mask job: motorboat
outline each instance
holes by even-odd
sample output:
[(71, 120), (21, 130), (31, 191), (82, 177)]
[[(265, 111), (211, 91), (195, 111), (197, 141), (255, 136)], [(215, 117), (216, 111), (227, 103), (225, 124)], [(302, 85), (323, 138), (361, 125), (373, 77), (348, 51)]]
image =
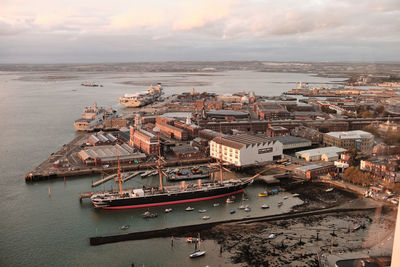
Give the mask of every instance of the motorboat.
[(193, 208), (189, 206), (190, 207), (188, 207), (184, 210), (189, 211), (193, 211), (195, 209)]
[(235, 210), (231, 210), (230, 213), (231, 214), (235, 214), (237, 212)]
[(166, 208), (165, 211), (165, 213), (168, 213), (172, 211), (172, 208)]
[(284, 200), (288, 199), (288, 196), (284, 196), (283, 198)]
[(214, 202), (213, 207), (217, 207), (221, 204), (218, 203), (215, 203)]
[(200, 213), (204, 213), (208, 210), (202, 209), (197, 211)]
[(210, 216), (203, 216), (202, 218), (203, 220), (207, 220), (210, 219)]
[(120, 230), (125, 230), (129, 229), (130, 226), (128, 225), (124, 225), (120, 227)]
[(158, 214), (156, 213), (152, 213), (149, 211), (144, 212), (142, 215), (144, 218), (153, 218), (158, 217)]
[(230, 199), (232, 198), (227, 198), (226, 202), (227, 204), (234, 203), (234, 200)]
[(247, 207), (243, 210), (246, 212), (250, 212), (251, 210), (252, 209), (248, 206), (245, 206)]
[(264, 204), (260, 207), (263, 209), (268, 209), (270, 207), (268, 205)]

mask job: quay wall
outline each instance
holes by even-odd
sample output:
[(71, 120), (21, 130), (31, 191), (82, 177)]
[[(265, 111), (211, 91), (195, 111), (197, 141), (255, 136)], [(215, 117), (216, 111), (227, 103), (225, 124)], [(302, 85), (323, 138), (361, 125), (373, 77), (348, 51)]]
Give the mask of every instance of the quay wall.
[[(67, 177), (80, 176), (87, 175), (100, 174), (106, 171), (117, 172), (117, 167), (104, 168), (100, 167), (91, 167), (85, 169), (66, 171), (59, 171), (49, 174), (40, 174), (30, 175), (30, 173), (25, 175), (25, 182), (32, 182), (46, 180), (50, 179)], [(214, 161), (208, 157), (206, 158), (188, 159), (168, 161), (163, 165), (166, 167), (183, 166), (187, 165), (196, 164), (208, 163)], [(157, 167), (157, 163), (144, 163), (140, 164), (136, 164), (128, 166), (121, 166), (122, 171), (131, 171), (136, 170), (153, 169)]]

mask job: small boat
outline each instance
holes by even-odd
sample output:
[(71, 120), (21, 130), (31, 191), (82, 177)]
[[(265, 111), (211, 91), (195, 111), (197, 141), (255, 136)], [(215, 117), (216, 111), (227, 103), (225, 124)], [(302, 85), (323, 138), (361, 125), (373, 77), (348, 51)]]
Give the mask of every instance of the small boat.
[(227, 204), (234, 203), (234, 200), (230, 199), (232, 198), (227, 198), (226, 202)]
[(120, 230), (126, 230), (131, 226), (127, 225), (124, 225), (120, 227)]
[(217, 207), (221, 204), (218, 203), (215, 203), (214, 202), (213, 207)]
[(188, 207), (184, 210), (189, 211), (193, 211), (195, 209), (193, 208), (189, 206), (190, 207)]
[(158, 217), (158, 214), (156, 213), (152, 213), (149, 211), (144, 212), (142, 215), (144, 218), (153, 218)]
[(202, 256), (204, 256), (206, 252), (204, 251), (197, 251), (189, 255), (190, 258), (196, 258)]
[(270, 207), (268, 205), (264, 204), (260, 207), (263, 209), (268, 209)]
[(330, 192), (334, 190), (334, 188), (329, 188), (324, 191), (326, 192)]
[(202, 218), (203, 220), (207, 220), (210, 219), (210, 216), (203, 216)]
[(199, 234), (196, 242), (194, 242), (195, 244), (195, 251), (188, 256), (191, 258), (195, 258), (200, 257), (205, 255), (206, 251), (202, 251), (199, 249), (198, 248), (198, 243), (200, 248), (200, 234)]
[(291, 196), (293, 197), (298, 197), (299, 195), (300, 194), (296, 193)]
[(237, 212), (235, 210), (231, 210), (230, 213), (231, 214), (235, 214)]
[(278, 202), (278, 207), (282, 206), (283, 204), (283, 202)]
[(247, 207), (243, 210), (246, 212), (250, 212), (251, 210), (252, 209), (248, 206), (245, 206)]
[(245, 205), (241, 205), (240, 204), (239, 209), (245, 209), (247, 207)]
[(197, 238), (189, 237), (186, 239), (187, 244), (188, 243), (193, 243), (198, 242), (198, 239)]
[(197, 211), (200, 213), (204, 213), (208, 210), (202, 209)]
[(166, 208), (165, 211), (165, 213), (168, 213), (172, 211), (172, 208)]
[(275, 234), (270, 234), (267, 238), (269, 239), (273, 239), (277, 237), (276, 236)]
[(284, 196), (283, 198), (284, 200), (288, 199), (288, 196)]
[(266, 192), (262, 192), (264, 193), (260, 193), (259, 192), (258, 197), (267, 197), (268, 195), (268, 193)]

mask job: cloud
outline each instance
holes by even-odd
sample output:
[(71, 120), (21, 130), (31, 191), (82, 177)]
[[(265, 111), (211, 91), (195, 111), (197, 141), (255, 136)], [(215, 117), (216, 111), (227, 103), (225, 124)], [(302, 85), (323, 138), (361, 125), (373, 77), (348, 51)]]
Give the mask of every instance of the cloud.
[(27, 31), (32, 28), (32, 21), (29, 19), (9, 19), (0, 16), (0, 36), (3, 35), (13, 35), (22, 33), (25, 31)]
[(132, 7), (127, 11), (117, 15), (111, 17), (110, 27), (113, 29), (123, 30), (136, 28), (139, 27), (147, 27), (156, 25), (160, 23), (164, 17), (163, 11), (161, 9), (141, 6), (142, 7)]
[(210, 23), (220, 22), (223, 18), (227, 19), (233, 7), (238, 1), (232, 0), (222, 0), (218, 1), (208, 0), (189, 0), (183, 2), (179, 8), (172, 26), (173, 30), (180, 31), (186, 31), (194, 29), (203, 27)]

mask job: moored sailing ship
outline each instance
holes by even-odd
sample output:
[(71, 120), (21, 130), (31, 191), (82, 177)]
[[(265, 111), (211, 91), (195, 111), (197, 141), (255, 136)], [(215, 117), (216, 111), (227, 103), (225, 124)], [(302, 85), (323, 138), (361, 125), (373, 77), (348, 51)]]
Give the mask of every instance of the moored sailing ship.
[(179, 186), (163, 186), (163, 175), (168, 176), (162, 169), (160, 152), (159, 151), (158, 168), (160, 186), (157, 188), (141, 188), (125, 190), (122, 189), (122, 182), (119, 163), (118, 164), (118, 175), (119, 191), (115, 192), (110, 191), (94, 193), (91, 197), (91, 201), (96, 208), (109, 209), (123, 209), (136, 208), (186, 203), (201, 201), (225, 197), (243, 192), (246, 187), (250, 184), (257, 175), (244, 180), (235, 180), (223, 181), (222, 176), (222, 161), (220, 161), (220, 181), (203, 183), (199, 179), (197, 184), (191, 184), (185, 185), (185, 181)]

